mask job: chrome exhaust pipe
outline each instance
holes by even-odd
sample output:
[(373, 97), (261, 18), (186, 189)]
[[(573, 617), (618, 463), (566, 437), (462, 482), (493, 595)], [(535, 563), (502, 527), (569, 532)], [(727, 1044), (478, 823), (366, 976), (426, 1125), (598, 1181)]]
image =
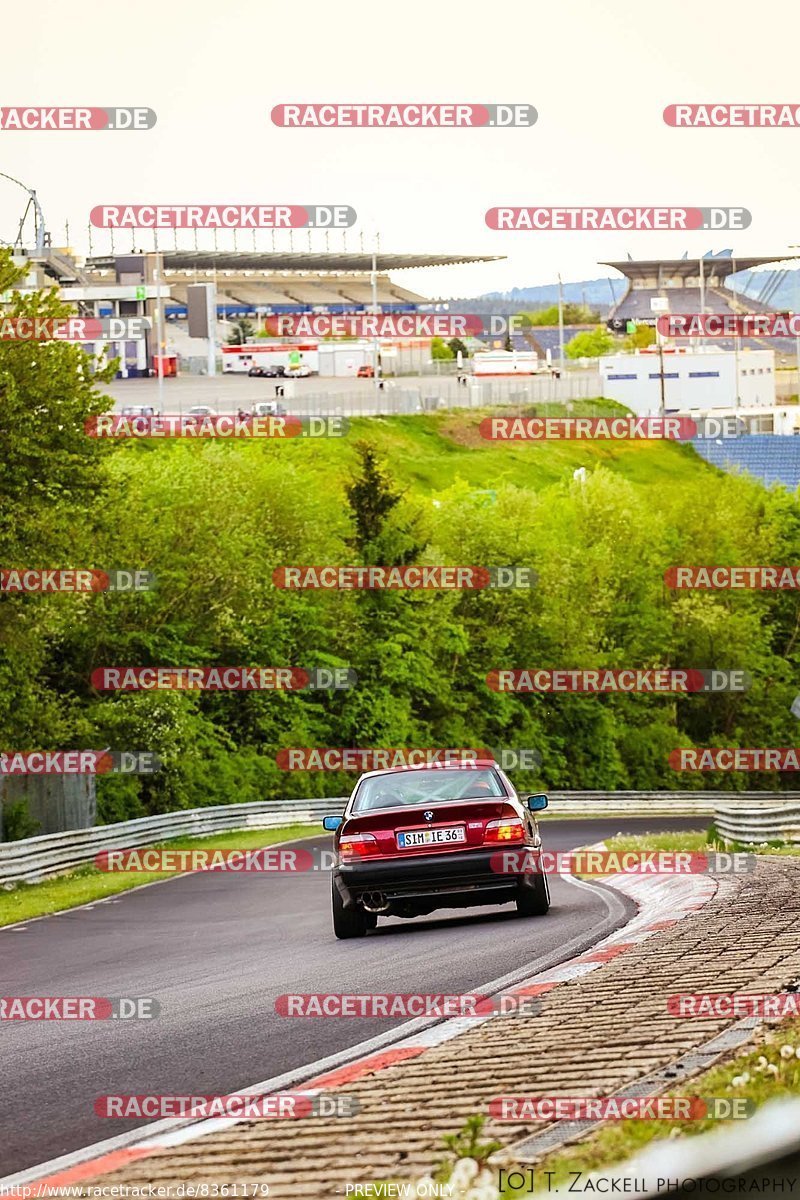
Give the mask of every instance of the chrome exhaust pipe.
[(384, 894), (378, 891), (364, 893), (361, 899), (361, 903), (366, 911), (375, 914), (388, 911), (389, 903)]

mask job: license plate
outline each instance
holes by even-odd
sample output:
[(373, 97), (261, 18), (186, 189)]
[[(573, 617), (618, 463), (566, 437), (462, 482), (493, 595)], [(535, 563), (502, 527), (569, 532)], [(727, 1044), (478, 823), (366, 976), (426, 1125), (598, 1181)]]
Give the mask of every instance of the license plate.
[(397, 843), (399, 848), (405, 848), (423, 845), (466, 842), (465, 828), (461, 826), (454, 827), (428, 828), (397, 833)]

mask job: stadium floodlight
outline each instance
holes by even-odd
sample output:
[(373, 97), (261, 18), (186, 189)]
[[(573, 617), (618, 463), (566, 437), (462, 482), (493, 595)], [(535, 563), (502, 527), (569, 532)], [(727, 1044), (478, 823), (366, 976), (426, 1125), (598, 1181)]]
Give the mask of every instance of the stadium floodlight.
[[(796, 368), (798, 379), (798, 394), (800, 397), (800, 333), (796, 337)], [(796, 276), (796, 296), (799, 284), (800, 286), (800, 278), (795, 270)], [(789, 244), (789, 249), (800, 249), (800, 244)], [(797, 302), (798, 306), (796, 311), (800, 312), (800, 296)]]
[(39, 255), (43, 254), (47, 240), (45, 223), (42, 209), (35, 190), (29, 188), (19, 180), (1, 171), (0, 176), (21, 187), (28, 195), (29, 201), (20, 221), (15, 245), (22, 245), (21, 240), (22, 229), (29, 209), (32, 205), (34, 212), (34, 216), (36, 247), (36, 253)]

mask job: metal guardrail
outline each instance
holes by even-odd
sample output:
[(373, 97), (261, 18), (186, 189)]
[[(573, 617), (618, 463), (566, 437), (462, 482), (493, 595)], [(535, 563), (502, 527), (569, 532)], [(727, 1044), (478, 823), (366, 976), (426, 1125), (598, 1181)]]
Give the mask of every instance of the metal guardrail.
[[(36, 882), (48, 876), (92, 862), (100, 851), (147, 846), (181, 837), (202, 836), (233, 829), (269, 829), (288, 824), (313, 825), (320, 823), (324, 815), (341, 812), (346, 798), (277, 800), (185, 810), (85, 829), (33, 837), (16, 842), (0, 843), (0, 883)], [(710, 817), (720, 793), (702, 792), (623, 792), (583, 791), (549, 793), (554, 806), (550, 816), (611, 816), (658, 815)], [(776, 801), (781, 795), (765, 793), (738, 793), (738, 801), (765, 800)], [(799, 795), (794, 801), (800, 814)]]
[(36, 882), (50, 875), (90, 863), (100, 851), (148, 846), (181, 837), (203, 836), (232, 829), (267, 829), (292, 824), (318, 824), (327, 813), (342, 811), (344, 798), (329, 799), (268, 801), (185, 810), (80, 830), (45, 835), (8, 843), (0, 843), (0, 883)]
[(800, 845), (800, 800), (788, 797), (777, 807), (772, 796), (766, 804), (756, 804), (743, 808), (730, 805), (716, 805), (714, 812), (714, 823), (718, 831), (726, 840), (749, 844), (778, 841)]
[[(14, 842), (0, 843), (0, 883), (31, 882), (92, 862), (100, 851), (147, 846), (176, 838), (202, 836), (233, 829), (267, 829), (289, 824), (320, 825), (323, 815), (342, 812), (345, 797), (313, 799), (277, 800), (185, 810), (92, 828), (38, 836)], [(549, 816), (696, 816), (714, 820), (724, 837), (739, 841), (800, 840), (800, 795), (788, 793), (737, 793), (737, 805), (719, 806), (719, 792), (608, 792), (602, 791), (554, 792), (549, 793), (553, 806)]]

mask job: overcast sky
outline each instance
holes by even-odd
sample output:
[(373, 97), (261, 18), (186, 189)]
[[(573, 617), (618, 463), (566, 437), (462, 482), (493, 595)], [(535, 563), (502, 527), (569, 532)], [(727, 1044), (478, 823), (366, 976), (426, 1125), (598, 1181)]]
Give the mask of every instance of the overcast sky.
[[(507, 255), (506, 262), (396, 275), (397, 280), (427, 295), (473, 294), (564, 280), (598, 277), (600, 260), (699, 254), (732, 246), (736, 254), (786, 254), (790, 243), (799, 241), (800, 129), (671, 129), (664, 124), (661, 111), (671, 102), (799, 102), (800, 22), (796, 0), (774, 0), (762, 13), (740, 0), (704, 7), (691, 0), (648, 6), (637, 0), (561, 0), (494, 7), (470, 0), (456, 4), (305, 1), (294, 5), (258, 0), (141, 0), (128, 8), (78, 10), (60, 0), (41, 0), (31, 9), (5, 6), (0, 105), (145, 105), (157, 110), (158, 124), (147, 132), (0, 132), (0, 169), (37, 189), (54, 243), (63, 243), (67, 220), (73, 247), (85, 254), (89, 209), (100, 203), (340, 203), (355, 206), (360, 223), (347, 234), (347, 249), (356, 249), (363, 229), (367, 245), (377, 226), (383, 250)], [(736, 205), (752, 211), (752, 226), (741, 233), (591, 233), (493, 232), (484, 223), (486, 209), (500, 205)], [(273, 104), (292, 101), (527, 102), (538, 108), (538, 123), (528, 129), (280, 129), (269, 121)], [(12, 240), (26, 197), (0, 178), (0, 238)], [(94, 251), (108, 248), (107, 233), (94, 231)], [(131, 234), (116, 238), (116, 250), (130, 250)], [(178, 245), (193, 246), (194, 233), (182, 231)], [(258, 247), (270, 249), (270, 234), (259, 233)], [(218, 245), (233, 246), (230, 233), (219, 233)], [(239, 248), (252, 248), (250, 233), (240, 235)], [(308, 248), (307, 234), (299, 233), (294, 248)], [(329, 246), (340, 248), (342, 235), (334, 232)], [(153, 245), (149, 233), (136, 242)]]

